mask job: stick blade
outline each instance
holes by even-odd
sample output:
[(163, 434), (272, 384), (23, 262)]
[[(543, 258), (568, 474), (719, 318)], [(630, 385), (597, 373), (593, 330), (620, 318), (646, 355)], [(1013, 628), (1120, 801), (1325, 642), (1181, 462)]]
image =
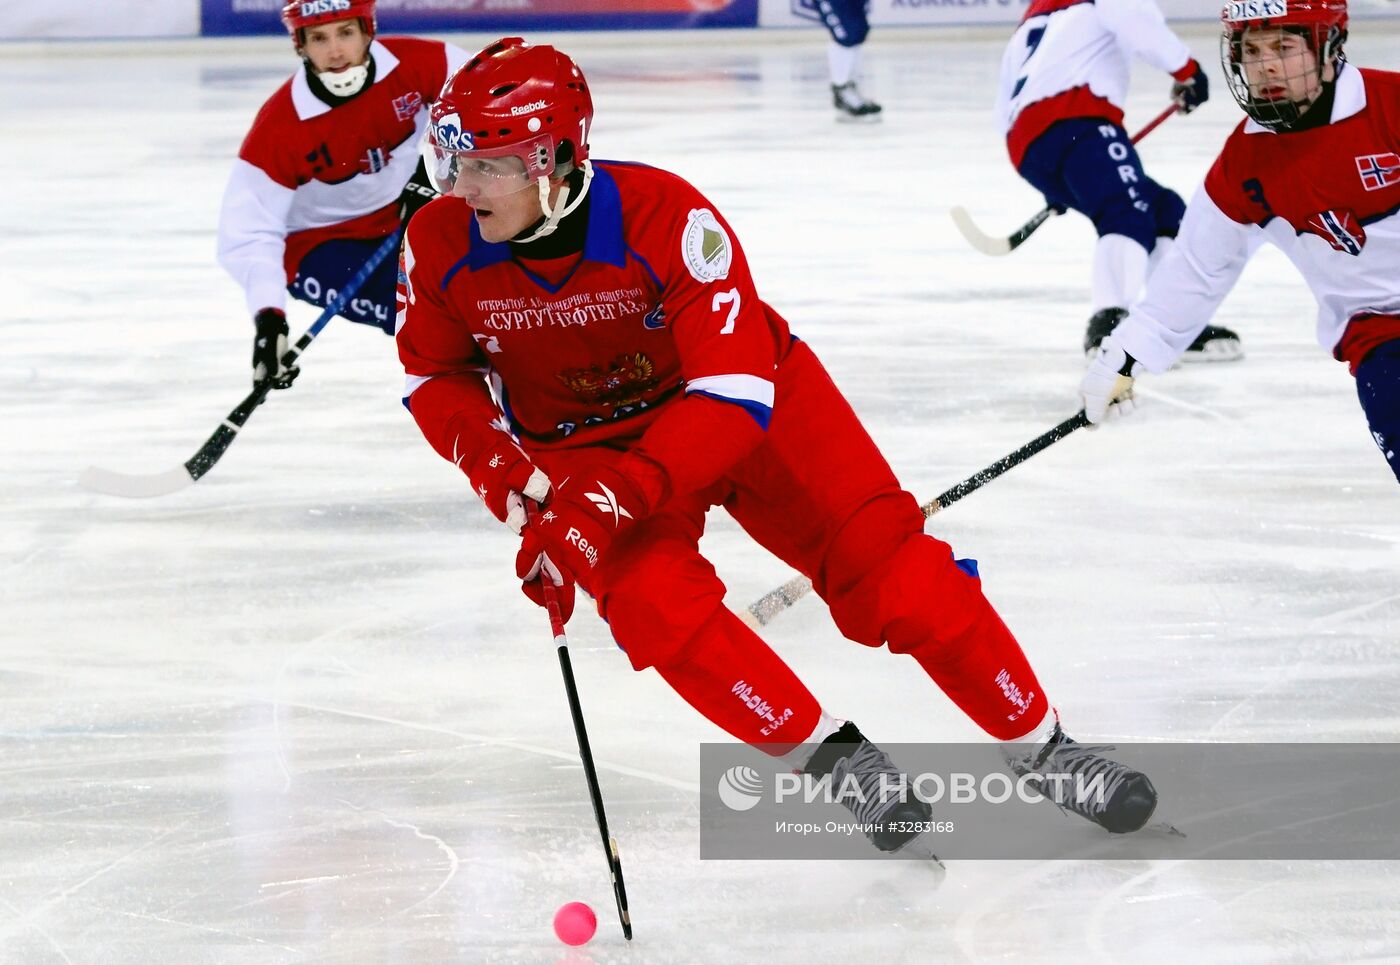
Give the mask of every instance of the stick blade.
[(78, 478), (79, 485), (90, 491), (106, 495), (135, 499), (152, 498), (168, 495), (192, 485), (195, 479), (185, 467), (181, 465), (166, 472), (154, 474), (126, 474), (90, 465)]
[(960, 232), (971, 245), (986, 254), (993, 256), (1003, 256), (1009, 254), (1013, 247), (1006, 238), (997, 238), (986, 234), (975, 224), (966, 209), (959, 206), (951, 209), (951, 215)]

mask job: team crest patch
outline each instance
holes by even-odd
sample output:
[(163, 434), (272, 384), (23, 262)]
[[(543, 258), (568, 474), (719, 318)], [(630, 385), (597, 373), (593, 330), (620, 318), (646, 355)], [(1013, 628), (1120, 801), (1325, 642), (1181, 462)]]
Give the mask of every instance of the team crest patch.
[(1395, 153), (1382, 153), (1355, 157), (1355, 161), (1365, 190), (1370, 191), (1379, 190), (1400, 181), (1400, 156)]
[(1366, 232), (1351, 209), (1334, 209), (1315, 214), (1308, 219), (1304, 230), (1319, 236), (1330, 244), (1335, 250), (1355, 256), (1359, 256), (1366, 242)]
[(453, 151), (467, 151), (474, 150), (474, 144), (472, 132), (463, 130), (460, 118), (456, 112), (444, 116), (435, 123), (433, 129), (433, 140), (436, 145), (446, 150)]
[(732, 259), (732, 247), (729, 237), (712, 211), (708, 209), (694, 209), (689, 214), (687, 224), (682, 236), (682, 258), (691, 276), (703, 284), (727, 277)]

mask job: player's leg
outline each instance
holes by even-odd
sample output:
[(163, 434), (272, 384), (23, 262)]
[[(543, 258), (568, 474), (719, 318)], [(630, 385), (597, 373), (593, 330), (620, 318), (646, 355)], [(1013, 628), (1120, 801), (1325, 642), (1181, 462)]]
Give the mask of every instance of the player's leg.
[(1392, 471), (1400, 482), (1400, 338), (1381, 344), (1371, 351), (1356, 368), (1357, 392), (1373, 438)]
[[(811, 351), (799, 342), (780, 369), (773, 416), (764, 448), (735, 475), (735, 493), (725, 506), (754, 537), (810, 577), (843, 634), (857, 642), (911, 656), (945, 694), (991, 736), (1006, 741), (1060, 742), (1051, 706), (1022, 649), (984, 595), (975, 561), (956, 559), (948, 544), (923, 533), (924, 518), (913, 497), (902, 489), (879, 451)], [(1107, 760), (1103, 765), (1124, 779), (1103, 813), (1077, 812), (1109, 827), (1105, 820), (1145, 823), (1156, 801), (1146, 777)]]
[[(849, 774), (870, 801), (878, 789), (901, 787), (900, 774), (891, 761), (850, 722), (829, 715), (786, 663), (723, 603), (724, 587), (711, 565), (697, 550), (707, 508), (724, 494), (723, 483), (711, 492), (673, 499), (663, 511), (639, 522), (614, 544), (596, 575), (599, 611), (636, 670), (652, 668), (695, 710), (732, 736), (815, 776), (833, 775), (838, 788)], [(885, 821), (919, 822), (928, 819), (929, 807), (919, 800), (893, 797), (879, 801), (878, 818), (868, 835), (880, 850), (895, 851), (915, 835), (883, 828)], [(867, 804), (853, 796), (840, 803), (868, 814)], [(552, 476), (560, 471), (558, 457), (544, 462)]]
[[(1157, 234), (1156, 243), (1149, 258), (1147, 273), (1148, 279), (1173, 247), (1186, 206), (1180, 195), (1149, 177), (1147, 182)], [(1242, 343), (1239, 334), (1228, 328), (1211, 324), (1205, 327), (1183, 354), (1182, 361), (1233, 361), (1243, 357)]]
[(1101, 118), (1082, 128), (1064, 158), (1066, 186), (1075, 200), (1075, 207), (1090, 216), (1098, 235), (1094, 256), (1091, 285), (1091, 317), (1083, 344), (1087, 353), (1094, 353), (1103, 339), (1126, 314), (1127, 306), (1139, 296), (1147, 278), (1149, 257), (1157, 244), (1158, 225), (1153, 203), (1160, 189), (1146, 177), (1139, 157), (1126, 131), (1120, 125)]
[[(339, 291), (359, 270), (385, 239), (381, 237), (372, 239), (335, 239), (322, 243), (307, 253), (299, 264), (296, 276), (288, 287), (289, 293), (296, 299), (323, 308), (329, 305)], [(340, 314), (349, 321), (375, 326), (390, 335), (394, 335), (395, 317), (395, 291), (397, 275), (397, 257), (384, 260), (370, 276)]]
[(864, 121), (878, 119), (882, 110), (881, 106), (865, 97), (859, 89), (860, 70), (863, 46), (869, 32), (867, 12), (867, 0), (816, 0), (817, 11), (831, 36), (828, 52), (828, 59), (833, 100), (838, 119)]

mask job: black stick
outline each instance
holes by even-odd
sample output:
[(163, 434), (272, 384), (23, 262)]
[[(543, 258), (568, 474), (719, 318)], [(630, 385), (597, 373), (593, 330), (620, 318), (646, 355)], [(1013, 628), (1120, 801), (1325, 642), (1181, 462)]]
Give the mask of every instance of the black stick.
[[(79, 480), (80, 485), (97, 492), (130, 498), (141, 498), (165, 495), (193, 484), (213, 467), (235, 440), (239, 431), (273, 389), (271, 377), (256, 382), (252, 390), (226, 417), (195, 454), (180, 467), (154, 474), (125, 474), (93, 466), (84, 471)], [(380, 245), (307, 330), (282, 357), (283, 364), (291, 366), (332, 319), (339, 314), (384, 260), (398, 248), (400, 234), (396, 231)]]
[(625, 939), (631, 941), (633, 936), (622, 868), (616, 839), (610, 836), (602, 797), (582, 709), (568, 651), (568, 645), (556, 590), (548, 575), (542, 571), (539, 577), (553, 633), (584, 772), (597, 826), (600, 833), (608, 865), (619, 918)]
[[(924, 516), (929, 517), (980, 488), (987, 483), (1078, 429), (1088, 425), (1087, 415), (1083, 409), (1076, 414), (1065, 420), (921, 506)], [(797, 576), (754, 601), (740, 616), (745, 623), (756, 629), (766, 625), (779, 614), (792, 606), (811, 591), (813, 585), (806, 576)]]

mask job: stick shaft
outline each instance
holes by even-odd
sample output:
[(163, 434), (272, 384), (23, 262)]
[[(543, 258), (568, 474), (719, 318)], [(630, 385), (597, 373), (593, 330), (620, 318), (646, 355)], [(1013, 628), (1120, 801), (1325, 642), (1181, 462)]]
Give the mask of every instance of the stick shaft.
[[(954, 503), (1078, 429), (1088, 424), (1086, 412), (1081, 411), (1065, 420), (921, 506), (921, 510), (927, 518)], [(739, 615), (742, 620), (754, 629), (765, 626), (779, 614), (792, 606), (811, 591), (813, 585), (806, 577), (798, 576), (760, 597)]]

